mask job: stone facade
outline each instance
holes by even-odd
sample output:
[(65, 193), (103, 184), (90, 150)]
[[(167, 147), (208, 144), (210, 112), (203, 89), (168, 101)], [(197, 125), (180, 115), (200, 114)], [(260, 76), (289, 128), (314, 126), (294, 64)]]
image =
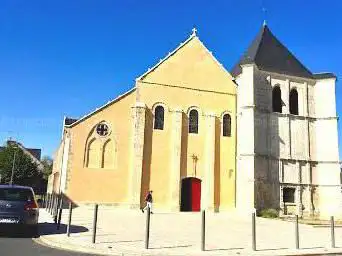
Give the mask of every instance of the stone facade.
[[(192, 207), (215, 211), (232, 210), (247, 214), (252, 211), (270, 208), (278, 209), (281, 215), (294, 215), (327, 218), (331, 215), (342, 218), (342, 195), (341, 191), (335, 92), (336, 77), (329, 73), (315, 75), (305, 68), (273, 35), (265, 25), (260, 34), (230, 75), (199, 39), (195, 32), (182, 44), (137, 79), (134, 89), (78, 120), (70, 119), (64, 124), (62, 141), (56, 153), (53, 173), (49, 180), (49, 190), (62, 192), (77, 203), (98, 203), (135, 208), (144, 207), (144, 197), (148, 190), (154, 190), (154, 207), (161, 210), (180, 211), (184, 203), (185, 181), (190, 180), (202, 183), (192, 192), (200, 203)], [(191, 112), (196, 112), (196, 132), (190, 132)], [(162, 109), (162, 127), (156, 127), (158, 109)], [(224, 116), (229, 119), (229, 134), (224, 134)], [(115, 164), (109, 166), (108, 161), (114, 159)], [(89, 158), (93, 160), (89, 166)]]
[[(239, 85), (238, 100), (238, 126), (240, 130), (239, 136), (249, 137), (247, 141), (238, 136), (238, 174), (242, 175), (246, 172), (250, 173), (250, 181), (245, 181), (240, 184), (241, 188), (246, 185), (249, 189), (248, 195), (253, 198), (246, 201), (242, 198), (238, 205), (243, 204), (242, 209), (251, 208), (261, 209), (268, 208), (280, 209), (282, 214), (292, 214), (327, 217), (331, 215), (340, 215), (339, 208), (342, 200), (339, 179), (340, 171), (337, 139), (337, 120), (335, 107), (334, 78), (319, 80), (307, 79), (269, 72), (261, 71), (254, 64), (242, 66), (242, 74), (236, 79)], [(276, 85), (281, 88), (282, 113), (276, 113), (272, 111), (272, 90)], [(291, 88), (296, 88), (298, 92), (298, 115), (290, 114), (289, 105), (289, 96)], [(295, 188), (294, 202), (284, 202), (284, 188)], [(254, 177), (254, 187), (251, 181)]]
[[(60, 177), (54, 179), (56, 184), (54, 191), (61, 192), (77, 203), (85, 204), (94, 202), (132, 208), (140, 208), (144, 206), (145, 195), (149, 190), (153, 190), (154, 208), (169, 211), (180, 211), (183, 204), (189, 204), (188, 200), (198, 200), (189, 207), (206, 209), (213, 211), (235, 209), (236, 107), (236, 86), (232, 77), (213, 56), (194, 33), (186, 41), (136, 80), (135, 88), (84, 117), (78, 120), (71, 119), (64, 127), (62, 141), (56, 155), (54, 173)], [(197, 114), (197, 132), (190, 132), (191, 119), (190, 114), (194, 110)], [(163, 127), (156, 128), (157, 117), (156, 108), (163, 109)], [(229, 116), (229, 135), (223, 135), (223, 116)], [(183, 180), (200, 181), (196, 191), (191, 187), (183, 188), (187, 185)], [(106, 167), (107, 157), (115, 159), (115, 165)], [(115, 147), (107, 152), (106, 141), (114, 142)], [(184, 199), (185, 192), (189, 198)]]

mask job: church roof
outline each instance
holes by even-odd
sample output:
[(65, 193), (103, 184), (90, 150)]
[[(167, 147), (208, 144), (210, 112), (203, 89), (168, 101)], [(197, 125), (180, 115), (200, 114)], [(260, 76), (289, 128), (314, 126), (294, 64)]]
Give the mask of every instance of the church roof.
[(78, 119), (71, 119), (74, 121), (69, 124), (66, 124), (65, 120), (64, 123), (64, 127), (72, 127), (83, 121), (93, 115), (104, 109), (113, 104), (117, 102), (123, 98), (130, 94), (136, 90), (136, 87), (133, 87), (133, 88), (121, 95), (112, 100), (107, 102), (107, 103), (96, 109), (90, 113), (85, 115), (82, 117)]
[(311, 72), (274, 36), (270, 30), (267, 25), (263, 25), (260, 31), (254, 40), (240, 60), (233, 68), (231, 72), (233, 76), (239, 75), (242, 71), (240, 65), (247, 64), (254, 64), (261, 70), (284, 74), (312, 79), (315, 78)]
[(320, 79), (333, 78), (337, 79), (337, 76), (333, 73), (327, 72), (323, 72), (325, 73), (317, 73), (313, 74), (313, 77), (316, 79)]
[(64, 121), (64, 125), (70, 125), (76, 122), (77, 121), (79, 120), (77, 119), (66, 117), (65, 117)]

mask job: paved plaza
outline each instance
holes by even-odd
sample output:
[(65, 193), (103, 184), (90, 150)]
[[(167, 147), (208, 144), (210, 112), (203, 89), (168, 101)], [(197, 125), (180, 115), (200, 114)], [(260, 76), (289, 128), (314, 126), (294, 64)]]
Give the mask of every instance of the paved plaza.
[(300, 238), (300, 250), (295, 250), (295, 223), (261, 218), (256, 218), (257, 252), (252, 251), (251, 218), (225, 213), (206, 213), (206, 251), (201, 252), (201, 213), (167, 213), (157, 212), (151, 216), (150, 250), (144, 249), (146, 217), (141, 211), (115, 209), (103, 206), (99, 206), (96, 243), (92, 245), (93, 207), (84, 206), (73, 209), (71, 236), (67, 237), (65, 233), (68, 216), (68, 210), (63, 211), (62, 223), (60, 231), (56, 231), (55, 225), (51, 225), (52, 219), (49, 213), (42, 209), (40, 215), (40, 239), (43, 243), (56, 247), (100, 254), (125, 255), (252, 255), (286, 255), (331, 253), (342, 252), (342, 228), (335, 227), (336, 248), (331, 250), (330, 231), (329, 227), (316, 227), (299, 224)]

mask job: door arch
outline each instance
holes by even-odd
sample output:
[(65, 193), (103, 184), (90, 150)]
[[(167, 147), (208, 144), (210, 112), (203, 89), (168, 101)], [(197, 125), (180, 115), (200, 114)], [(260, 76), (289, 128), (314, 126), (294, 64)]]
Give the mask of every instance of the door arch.
[(182, 179), (181, 186), (181, 211), (200, 211), (201, 207), (201, 180), (197, 178), (193, 177), (187, 177)]

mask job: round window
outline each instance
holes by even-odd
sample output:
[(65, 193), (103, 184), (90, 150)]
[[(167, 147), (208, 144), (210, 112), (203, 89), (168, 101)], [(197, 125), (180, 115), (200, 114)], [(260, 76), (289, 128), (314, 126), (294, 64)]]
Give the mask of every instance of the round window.
[(101, 136), (105, 136), (109, 134), (109, 129), (108, 125), (104, 123), (101, 123), (97, 125), (96, 130), (97, 134)]

